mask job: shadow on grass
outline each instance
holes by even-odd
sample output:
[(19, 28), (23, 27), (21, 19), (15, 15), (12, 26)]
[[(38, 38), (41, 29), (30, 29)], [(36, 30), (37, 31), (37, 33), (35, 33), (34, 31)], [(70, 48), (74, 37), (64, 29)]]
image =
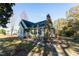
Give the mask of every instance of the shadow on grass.
[[(17, 40), (16, 37), (8, 37), (6, 38), (0, 38), (0, 56), (6, 56), (10, 55), (11, 52), (13, 48), (12, 47), (14, 46), (9, 46), (11, 43), (12, 42), (15, 40)], [(11, 48), (10, 49), (10, 47), (11, 47)]]
[[(1, 53), (0, 51), (0, 56), (27, 56), (28, 54), (31, 50), (31, 48), (32, 50), (35, 45), (33, 45), (33, 42), (29, 41), (31, 42), (27, 42), (27, 41), (23, 43), (22, 41), (20, 44), (15, 44), (16, 41), (19, 41), (19, 39), (15, 37), (10, 37), (6, 38), (0, 38), (0, 49)], [(10, 45), (8, 45), (6, 47), (6, 43)], [(11, 45), (11, 43), (12, 43), (12, 44)], [(5, 45), (5, 46), (4, 47), (4, 45)]]
[(29, 43), (25, 42), (27, 43), (20, 43), (16, 48), (14, 56), (27, 56), (29, 52), (33, 49), (35, 45), (33, 45), (33, 42), (27, 42)]
[(50, 51), (52, 54), (52, 56), (58, 56), (58, 54), (55, 48), (52, 43), (49, 45), (45, 44), (44, 49), (44, 51), (43, 56), (47, 56), (49, 53)]

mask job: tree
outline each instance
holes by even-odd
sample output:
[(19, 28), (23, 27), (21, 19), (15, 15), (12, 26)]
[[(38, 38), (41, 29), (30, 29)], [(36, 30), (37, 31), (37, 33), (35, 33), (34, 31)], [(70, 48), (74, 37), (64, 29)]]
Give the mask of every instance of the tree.
[(12, 35), (14, 30), (15, 22), (16, 18), (15, 20), (15, 16), (14, 13), (10, 19), (10, 23), (11, 31), (11, 35)]
[(16, 4), (12, 3), (0, 3), (0, 26), (5, 27), (7, 27), (6, 24), (9, 23), (10, 17), (11, 17), (13, 13), (13, 9), (11, 8)]
[(55, 22), (54, 20), (54, 25), (56, 33), (57, 34), (61, 35), (63, 33), (61, 33), (63, 29), (64, 26), (66, 26), (66, 19), (64, 18), (58, 18)]
[(20, 14), (21, 19), (25, 20), (29, 19), (28, 18), (26, 11), (24, 11), (26, 10), (22, 11), (21, 16)]
[(77, 33), (78, 30), (79, 32), (79, 5), (78, 5), (74, 7), (73, 7), (68, 10), (66, 14), (68, 21), (68, 28), (71, 27), (74, 32), (72, 33)]
[(53, 26), (53, 25), (51, 17), (48, 13), (46, 17), (47, 21), (45, 25), (45, 34), (44, 32), (45, 38), (48, 38), (46, 39), (50, 41), (50, 36), (52, 36), (53, 32), (53, 28), (52, 30)]
[(75, 6), (69, 9), (66, 14), (67, 17), (73, 17), (77, 18), (78, 21), (79, 17), (79, 5)]

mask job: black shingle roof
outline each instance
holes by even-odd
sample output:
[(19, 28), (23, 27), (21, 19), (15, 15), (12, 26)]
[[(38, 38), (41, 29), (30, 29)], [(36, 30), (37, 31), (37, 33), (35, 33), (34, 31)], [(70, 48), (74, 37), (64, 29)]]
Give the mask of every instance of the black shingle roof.
[(20, 23), (21, 23), (21, 26), (22, 24), (23, 28), (25, 28), (23, 24), (22, 23), (22, 22), (23, 21), (25, 25), (28, 27), (37, 27), (37, 26), (41, 27), (45, 26), (46, 22), (46, 20), (40, 22), (34, 23), (26, 20), (22, 20)]
[(35, 23), (37, 24), (35, 25), (38, 25), (40, 27), (45, 26), (46, 22), (46, 20), (43, 21)]
[(35, 24), (31, 22), (26, 20), (22, 20), (25, 24), (27, 27), (31, 27), (35, 25)]

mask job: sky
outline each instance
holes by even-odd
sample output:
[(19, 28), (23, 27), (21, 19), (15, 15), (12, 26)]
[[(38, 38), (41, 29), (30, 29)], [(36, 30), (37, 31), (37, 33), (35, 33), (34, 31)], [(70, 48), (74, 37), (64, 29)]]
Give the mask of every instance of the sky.
[(57, 20), (59, 18), (64, 18), (66, 15), (66, 11), (67, 11), (71, 8), (77, 5), (78, 4), (72, 3), (16, 3), (14, 7), (13, 5), (14, 20), (12, 21), (15, 22), (17, 24), (21, 21), (22, 15), (27, 15), (25, 16), (26, 20), (28, 20), (32, 22), (37, 22), (41, 21), (46, 20), (46, 15), (49, 14), (50, 14), (52, 21)]

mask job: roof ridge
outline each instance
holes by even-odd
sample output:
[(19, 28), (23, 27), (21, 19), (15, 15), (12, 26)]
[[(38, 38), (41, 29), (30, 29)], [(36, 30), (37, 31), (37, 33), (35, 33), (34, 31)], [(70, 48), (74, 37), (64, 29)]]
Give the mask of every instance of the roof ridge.
[(33, 22), (26, 20), (23, 19), (23, 21), (27, 21), (35, 24), (38, 23), (45, 21), (47, 20), (45, 20), (37, 22)]

